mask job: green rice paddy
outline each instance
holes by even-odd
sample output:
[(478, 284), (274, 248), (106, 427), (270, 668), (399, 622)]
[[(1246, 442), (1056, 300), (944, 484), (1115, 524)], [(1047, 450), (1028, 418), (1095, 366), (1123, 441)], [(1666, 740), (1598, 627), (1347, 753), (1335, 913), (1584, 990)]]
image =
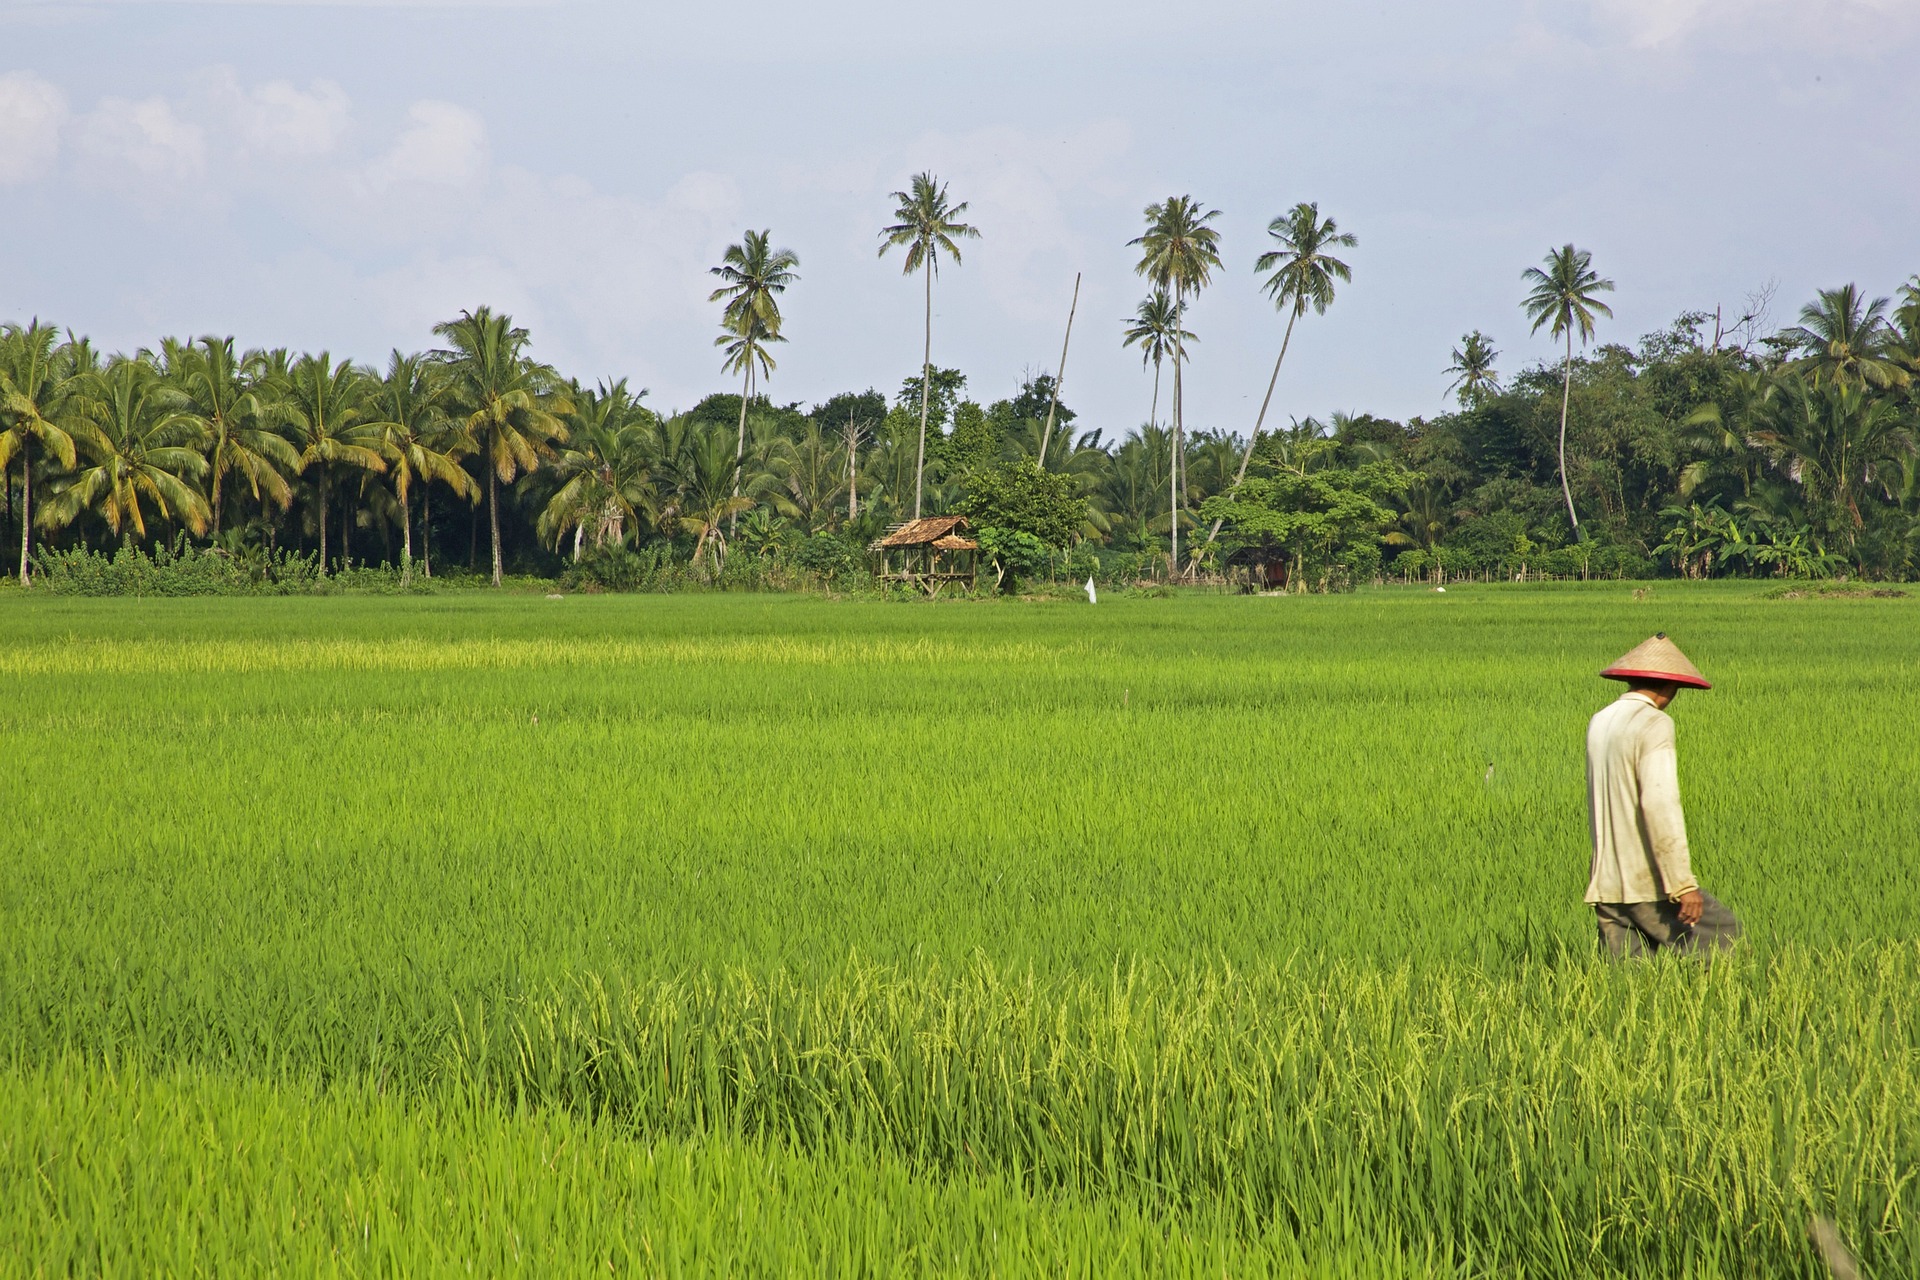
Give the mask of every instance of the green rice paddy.
[[(1920, 1273), (1920, 792), (1920, 604), (1904, 599), (1768, 600), (1744, 585), (1378, 591), (1338, 598), (1190, 598), (916, 606), (753, 596), (100, 601), (0, 599), (0, 1272), (834, 1274), (1492, 1276), (1819, 1276), (1808, 1220), (1832, 1217), (1872, 1277)], [(1727, 961), (1611, 968), (1593, 957), (1580, 746), (1586, 717), (1617, 691), (1593, 672), (1655, 629), (1669, 631), (1717, 684), (1674, 705), (1697, 871), (1750, 930)]]

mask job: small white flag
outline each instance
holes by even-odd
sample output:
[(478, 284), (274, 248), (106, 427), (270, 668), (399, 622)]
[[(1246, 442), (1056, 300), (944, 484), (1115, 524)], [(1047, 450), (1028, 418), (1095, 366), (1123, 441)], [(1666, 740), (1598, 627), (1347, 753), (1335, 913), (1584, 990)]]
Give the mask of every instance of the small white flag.
[(1084, 587), (1090, 604), (1097, 603), (1097, 595), (1094, 580), (1090, 577), (1086, 582)]

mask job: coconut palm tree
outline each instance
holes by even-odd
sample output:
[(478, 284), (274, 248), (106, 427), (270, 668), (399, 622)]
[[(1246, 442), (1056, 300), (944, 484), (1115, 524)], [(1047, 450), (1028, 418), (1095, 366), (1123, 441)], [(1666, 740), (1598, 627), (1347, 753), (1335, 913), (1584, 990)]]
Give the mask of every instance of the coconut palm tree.
[(1430, 552), (1436, 550), (1447, 531), (1452, 517), (1451, 505), (1443, 487), (1428, 480), (1421, 480), (1411, 485), (1399, 498), (1398, 507), (1400, 513), (1399, 528), (1412, 544)]
[(1901, 366), (1894, 348), (1897, 335), (1888, 319), (1889, 298), (1864, 301), (1856, 285), (1850, 283), (1835, 289), (1820, 291), (1816, 301), (1802, 308), (1801, 323), (1783, 333), (1804, 353), (1792, 365), (1816, 383), (1831, 382), (1882, 389), (1905, 384), (1911, 376)]
[(844, 456), (845, 444), (844, 432), (822, 427), (818, 420), (809, 418), (800, 435), (790, 441), (770, 468), (774, 473), (786, 504), (809, 534), (831, 525), (840, 497), (846, 488), (849, 466)]
[(112, 532), (119, 537), (148, 537), (150, 521), (170, 522), (201, 535), (209, 525), (208, 502), (190, 481), (205, 473), (209, 465), (199, 450), (205, 433), (184, 394), (166, 385), (153, 365), (141, 358), (115, 359), (104, 372), (84, 376), (88, 428), (73, 433), (79, 455), (73, 474), (62, 480), (38, 518), (43, 529), (62, 528), (89, 511), (97, 511)]
[(447, 390), (449, 410), (473, 437), (486, 472), (494, 586), (501, 586), (503, 575), (498, 500), (498, 483), (512, 482), (521, 471), (533, 471), (568, 434), (561, 417), (570, 407), (555, 370), (528, 357), (529, 332), (483, 306), (434, 327), (434, 333), (448, 340), (450, 347), (432, 353), (448, 374)]
[(222, 522), (224, 480), (235, 472), (246, 482), (256, 504), (274, 503), (284, 511), (292, 502), (292, 490), (285, 475), (298, 469), (298, 452), (275, 430), (247, 371), (248, 360), (236, 357), (233, 337), (204, 336), (195, 343), (169, 353), (168, 366), (175, 385), (188, 397), (191, 414), (204, 430), (208, 444), (210, 531), (217, 538)]
[[(1210, 283), (1211, 272), (1220, 266), (1218, 231), (1206, 224), (1219, 215), (1219, 210), (1204, 211), (1189, 195), (1178, 195), (1150, 205), (1144, 211), (1148, 229), (1129, 243), (1142, 248), (1142, 256), (1135, 269), (1161, 291), (1170, 291), (1174, 300), (1174, 379), (1171, 441), (1172, 461), (1169, 477), (1170, 508), (1177, 513), (1179, 506), (1180, 464), (1184, 438), (1182, 369), (1184, 361), (1183, 319), (1185, 302)], [(1170, 572), (1179, 571), (1179, 523), (1177, 518), (1170, 522)]]
[(754, 498), (738, 494), (740, 464), (727, 458), (723, 437), (711, 429), (695, 433), (677, 461), (674, 481), (677, 522), (682, 531), (697, 538), (692, 558), (695, 563), (710, 550), (712, 569), (716, 577), (724, 564), (727, 540), (725, 525), (754, 505)]
[(863, 507), (868, 519), (876, 521), (883, 512), (892, 517), (906, 516), (909, 492), (915, 488), (917, 477), (913, 413), (897, 405), (873, 428), (871, 440), (859, 464)]
[(1753, 410), (1750, 427), (1753, 441), (1773, 457), (1775, 465), (1831, 516), (1831, 521), (1853, 547), (1866, 523), (1860, 496), (1878, 479), (1891, 479), (1897, 458), (1913, 453), (1914, 437), (1893, 398), (1871, 395), (1866, 387), (1834, 378), (1821, 382), (1789, 373), (1777, 379)]
[(437, 376), (439, 370), (423, 354), (404, 355), (396, 349), (391, 352), (387, 374), (373, 387), (368, 411), (376, 417), (366, 427), (379, 434), (378, 448), (388, 463), (403, 530), (402, 580), (412, 580), (413, 552), (410, 495), (416, 479), (420, 483), (424, 498), (433, 480), (443, 482), (459, 497), (477, 498), (477, 485), (459, 461), (476, 448), (472, 436), (446, 414), (444, 389)]
[(736, 446), (735, 496), (739, 496), (737, 486), (745, 471), (745, 460), (748, 410), (751, 403), (756, 371), (769, 375), (777, 365), (769, 346), (786, 340), (776, 329), (769, 329), (760, 318), (750, 313), (743, 313), (736, 318), (737, 329), (728, 329), (723, 323), (723, 332), (715, 341), (715, 345), (724, 347), (723, 372), (743, 374), (743, 385)]
[(370, 420), (371, 379), (366, 372), (347, 361), (333, 363), (329, 352), (295, 359), (279, 386), (278, 416), (284, 421), (298, 455), (298, 471), (315, 473), (318, 491), (319, 570), (324, 576), (329, 566), (328, 526), (334, 471), (339, 468), (378, 473), (388, 469), (382, 450), (382, 432)]
[(1568, 244), (1547, 254), (1543, 267), (1528, 268), (1522, 279), (1533, 286), (1523, 303), (1535, 334), (1542, 326), (1550, 326), (1550, 336), (1567, 339), (1563, 370), (1563, 396), (1558, 448), (1560, 478), (1574, 537), (1582, 536), (1568, 481), (1566, 461), (1566, 433), (1570, 394), (1572, 341), (1576, 329), (1584, 346), (1594, 334), (1596, 315), (1612, 316), (1611, 310), (1595, 296), (1615, 289), (1613, 281), (1600, 278), (1592, 269), (1590, 252)]
[(0, 326), (0, 488), (4, 486), (16, 453), (22, 462), (21, 540), (18, 578), (23, 588), (31, 584), (32, 478), (34, 446), (66, 469), (77, 465), (73, 433), (84, 426), (71, 352), (59, 346), (57, 329), (34, 320), (28, 326)]
[(931, 384), (931, 288), (943, 251), (959, 266), (962, 258), (956, 240), (980, 238), (978, 229), (957, 220), (968, 210), (968, 203), (949, 204), (946, 187), (928, 171), (913, 176), (909, 191), (891, 193), (896, 202), (895, 223), (881, 230), (880, 257), (893, 247), (905, 248), (903, 274), (925, 271), (925, 310), (919, 434), (915, 468), (914, 519), (921, 517), (926, 435)]
[(1118, 444), (1102, 477), (1099, 504), (1111, 528), (1115, 544), (1141, 552), (1149, 549), (1154, 534), (1164, 532), (1169, 518), (1159, 507), (1168, 494), (1167, 475), (1160, 470), (1161, 463), (1171, 461), (1170, 429), (1147, 424)]
[(1124, 335), (1123, 346), (1139, 345), (1143, 355), (1143, 368), (1150, 363), (1155, 372), (1149, 424), (1157, 426), (1157, 405), (1163, 360), (1171, 355), (1177, 342), (1196, 343), (1199, 339), (1189, 331), (1176, 335), (1177, 322), (1174, 302), (1164, 289), (1157, 289), (1140, 303), (1134, 316), (1121, 322), (1128, 326)]
[(591, 390), (575, 387), (570, 397), (575, 406), (568, 418), (569, 442), (554, 465), (561, 482), (537, 521), (537, 533), (554, 545), (570, 529), (574, 535), (574, 560), (579, 560), (590, 533), (595, 547), (624, 542), (627, 523), (660, 523), (664, 509), (653, 474), (660, 468), (659, 435), (652, 416), (638, 404), (647, 391), (629, 392), (624, 378)]
[(770, 230), (755, 231), (748, 229), (741, 243), (727, 247), (721, 265), (710, 269), (710, 273), (726, 282), (710, 294), (709, 301), (725, 301), (721, 334), (714, 343), (727, 349), (723, 370), (743, 375), (743, 389), (737, 436), (737, 460), (744, 460), (748, 406), (751, 402), (757, 364), (762, 372), (770, 373), (775, 365), (764, 344), (783, 341), (778, 296), (797, 280), (798, 255), (788, 249), (773, 250), (770, 245)]
[[(1335, 298), (1335, 281), (1349, 282), (1352, 276), (1348, 264), (1330, 254), (1329, 249), (1357, 247), (1355, 235), (1340, 232), (1333, 218), (1321, 219), (1316, 203), (1302, 202), (1269, 223), (1268, 234), (1279, 246), (1260, 255), (1256, 262), (1256, 271), (1271, 272), (1264, 287), (1277, 309), (1288, 314), (1283, 340), (1255, 425), (1243, 451), (1230, 492), (1237, 491), (1243, 480), (1267, 414), (1295, 324), (1311, 305), (1316, 314), (1323, 314)], [(1216, 517), (1209, 531), (1206, 545), (1211, 546), (1222, 524)]]
[(1447, 389), (1457, 394), (1459, 402), (1464, 407), (1477, 403), (1486, 396), (1498, 392), (1499, 383), (1494, 364), (1499, 355), (1486, 335), (1477, 329), (1463, 336), (1461, 344), (1452, 351), (1452, 363), (1445, 372), (1454, 376)]

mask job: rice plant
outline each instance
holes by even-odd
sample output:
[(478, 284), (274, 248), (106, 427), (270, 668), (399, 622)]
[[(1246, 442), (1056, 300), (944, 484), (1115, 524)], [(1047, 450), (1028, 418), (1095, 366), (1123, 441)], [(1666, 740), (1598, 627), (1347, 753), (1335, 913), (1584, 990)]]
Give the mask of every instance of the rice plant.
[[(0, 618), (0, 746), (9, 816), (0, 845), (0, 1135), (53, 1134), (0, 1148), (6, 1197), (0, 1251), (43, 1269), (204, 1270), (250, 1249), (307, 1270), (355, 1219), (337, 1207), (380, 1124), (412, 1135), (382, 1157), (390, 1181), (485, 1132), (502, 1165), (437, 1202), (393, 1197), (365, 1225), (357, 1268), (572, 1267), (605, 1233), (574, 1197), (626, 1204), (628, 1239), (687, 1238), (686, 1212), (716, 1231), (742, 1209), (723, 1170), (776, 1170), (801, 1252), (628, 1253), (618, 1267), (719, 1272), (900, 1272), (1647, 1275), (1816, 1275), (1807, 1220), (1832, 1217), (1875, 1276), (1920, 1271), (1920, 1036), (1913, 1019), (1920, 709), (1907, 600), (1775, 600), (1713, 584), (1637, 599), (1625, 588), (1384, 592), (1340, 598), (1103, 600), (1100, 605), (908, 607), (765, 597), (13, 601)], [(1690, 827), (1703, 880), (1747, 922), (1750, 942), (1727, 964), (1609, 969), (1592, 957), (1579, 742), (1586, 717), (1614, 692), (1593, 671), (1655, 628), (1678, 635), (1718, 686), (1677, 704)], [(569, 1135), (600, 1152), (668, 1151), (710, 1194), (623, 1201), (605, 1162), (532, 1190), (528, 1152)], [(1085, 1250), (913, 1252), (917, 1228), (847, 1253), (835, 1222), (957, 1213), (989, 1234), (1086, 1241)], [(190, 1135), (231, 1111), (233, 1124), (318, 1126), (275, 1181)], [(183, 1227), (196, 1194), (249, 1198), (253, 1234), (216, 1240)]]

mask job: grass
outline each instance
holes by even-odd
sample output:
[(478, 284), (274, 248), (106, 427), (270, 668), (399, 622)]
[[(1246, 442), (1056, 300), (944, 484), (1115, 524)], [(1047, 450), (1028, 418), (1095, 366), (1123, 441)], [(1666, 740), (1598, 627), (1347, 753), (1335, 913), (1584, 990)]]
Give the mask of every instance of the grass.
[(589, 1273), (752, 1276), (1195, 1275), (1436, 1278), (1454, 1273), (1429, 1260), (1330, 1243), (1309, 1260), (1292, 1237), (1277, 1230), (1248, 1234), (1217, 1213), (1171, 1222), (1124, 1203), (1031, 1195), (1003, 1178), (926, 1179), (897, 1160), (849, 1149), (809, 1156), (725, 1137), (641, 1140), (619, 1126), (563, 1112), (514, 1110), (451, 1092), (426, 1103), (383, 1096), (371, 1088), (279, 1086), (186, 1069), (156, 1076), (63, 1062), (46, 1069), (0, 1076), (0, 1209), (0, 1270), (28, 1274), (377, 1274), (584, 1275)]
[[(10, 599), (0, 618), (0, 747), (13, 813), (0, 842), (0, 1110), (45, 1116), (46, 1141), (98, 1155), (161, 1145), (171, 1117), (297, 1113), (318, 1127), (280, 1202), (212, 1148), (155, 1168), (141, 1202), (187, 1223), (189, 1187), (268, 1197), (252, 1223), (343, 1185), (328, 1144), (363, 1149), (364, 1094), (391, 1110), (393, 1170), (477, 1125), (503, 1182), (388, 1214), (389, 1243), (347, 1269), (437, 1271), (496, 1256), (516, 1212), (547, 1213), (528, 1256), (575, 1260), (603, 1227), (509, 1172), (566, 1125), (605, 1159), (579, 1175), (654, 1240), (673, 1217), (604, 1162), (667, 1151), (692, 1180), (668, 1199), (714, 1226), (742, 1211), (721, 1171), (781, 1169), (802, 1252), (687, 1254), (691, 1271), (857, 1271), (901, 1250), (831, 1251), (832, 1203), (902, 1225), (976, 1204), (981, 1222), (1083, 1243), (1060, 1253), (925, 1252), (899, 1272), (1093, 1273), (1104, 1256), (1153, 1272), (1368, 1267), (1384, 1274), (1810, 1274), (1805, 1218), (1831, 1214), (1879, 1275), (1920, 1267), (1920, 1036), (1912, 1017), (1920, 696), (1908, 599), (1767, 600), (1752, 586), (1661, 587), (1639, 600), (1625, 587), (1387, 591), (1333, 599), (1170, 598), (1073, 604), (904, 606), (765, 597), (310, 599), (158, 601)], [(1672, 633), (1718, 685), (1675, 705), (1697, 869), (1747, 923), (1752, 943), (1733, 964), (1612, 970), (1592, 961), (1579, 744), (1585, 718), (1611, 693), (1592, 672), (1656, 628)], [(0, 1249), (60, 1271), (88, 1240), (134, 1269), (183, 1269), (180, 1236), (57, 1207), (132, 1192), (56, 1161), (40, 1209), (0, 1217)], [(277, 1249), (299, 1270), (335, 1228), (202, 1239), (207, 1251)]]

